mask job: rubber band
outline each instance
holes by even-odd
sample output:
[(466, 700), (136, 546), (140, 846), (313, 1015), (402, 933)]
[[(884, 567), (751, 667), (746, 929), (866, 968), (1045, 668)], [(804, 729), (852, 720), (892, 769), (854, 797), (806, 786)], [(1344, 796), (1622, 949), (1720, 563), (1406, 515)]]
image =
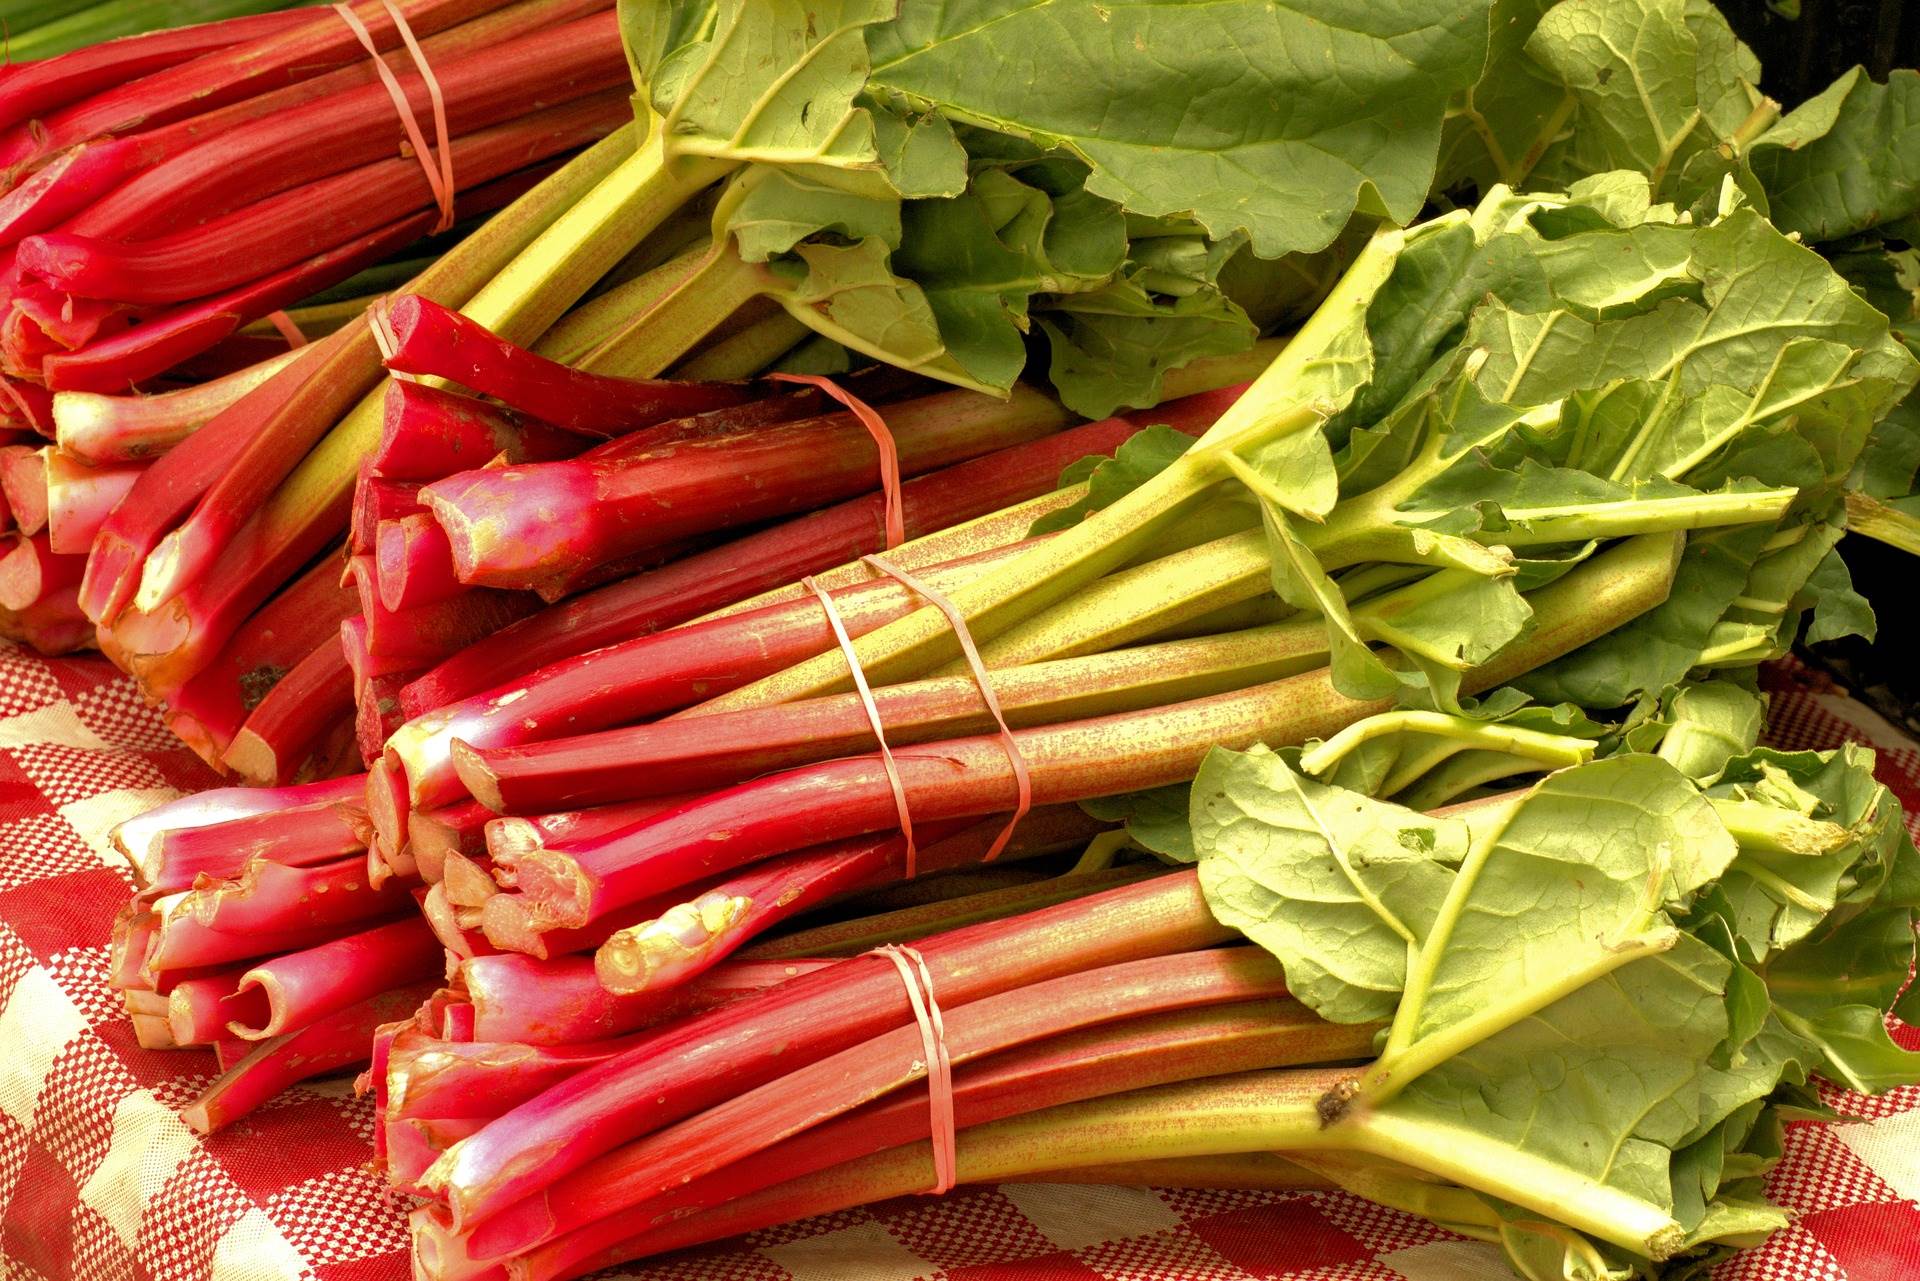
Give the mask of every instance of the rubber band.
[(944, 614), (953, 630), (986, 706), (998, 724), (1000, 736), (1013, 771), (1017, 788), (1016, 806), (1010, 819), (983, 859), (990, 863), (1003, 852), (1014, 831), (1032, 807), (1032, 782), (1028, 764), (1005, 717), (986, 668), (963, 615), (947, 597), (879, 556), (869, 555), (862, 560), (920, 595)]
[(394, 105), (404, 131), (423, 170), (428, 185), (441, 214), (434, 233), (439, 234), (453, 227), (455, 190), (449, 128), (444, 96), (426, 57), (404, 15), (392, 0), (381, 0), (427, 89), (433, 112), (438, 152), (429, 147), (405, 92), (384, 59), (367, 26), (347, 3), (337, 3), (332, 6), (368, 53), (375, 70)]
[(879, 453), (887, 551), (896, 548), (906, 541), (904, 503), (898, 448), (893, 436), (883, 418), (873, 407), (824, 376), (775, 372), (767, 375), (768, 380), (803, 384), (816, 387), (847, 408), (866, 429), (872, 438)]
[(930, 1126), (935, 1180), (927, 1195), (940, 1195), (951, 1189), (957, 1181), (957, 1138), (951, 1057), (945, 1041), (942, 1012), (934, 995), (931, 974), (921, 953), (910, 946), (882, 945), (872, 952), (889, 960), (899, 972), (922, 1037), (929, 1090)]
[(292, 349), (298, 349), (308, 344), (308, 340), (291, 316), (286, 311), (274, 311), (265, 318), (279, 333)]
[(877, 742), (881, 758), (895, 801), (900, 827), (905, 840), (904, 874), (908, 880), (917, 876), (917, 848), (904, 786), (892, 752), (887, 742), (881, 717), (865, 674), (842, 618), (829, 593), (812, 576), (805, 576), (799, 581), (819, 599), (828, 622), (844, 655)]

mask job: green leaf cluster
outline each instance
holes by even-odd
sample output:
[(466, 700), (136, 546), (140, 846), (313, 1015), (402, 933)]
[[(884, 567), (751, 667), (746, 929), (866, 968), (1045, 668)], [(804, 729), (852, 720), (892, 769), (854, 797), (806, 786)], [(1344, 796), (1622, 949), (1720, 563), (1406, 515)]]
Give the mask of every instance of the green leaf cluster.
[[(1327, 1127), (1312, 1147), (1343, 1155), (1319, 1168), (1359, 1191), (1419, 1208), (1444, 1207), (1442, 1222), (1502, 1243), (1523, 1276), (1642, 1276), (1657, 1264), (1707, 1259), (1785, 1222), (1758, 1184), (1779, 1151), (1778, 1119), (1814, 1105), (1804, 1086), (1810, 1070), (1864, 1091), (1920, 1080), (1920, 1056), (1895, 1047), (1884, 1028), (1913, 960), (1917, 860), (1892, 796), (1873, 779), (1871, 753), (1849, 747), (1833, 753), (1708, 752), (1719, 779), (1704, 789), (1661, 756), (1627, 752), (1554, 772), (1529, 789), (1449, 815), (1419, 813), (1310, 777), (1273, 752), (1214, 752), (1192, 786), (1190, 823), (1201, 883), (1214, 915), (1280, 959), (1293, 994), (1332, 1021), (1383, 1024), (1376, 1060), (1318, 1103)], [(1675, 693), (1666, 710), (1674, 724), (1718, 724), (1736, 742), (1752, 719), (1739, 699), (1709, 686)], [(1461, 1192), (1450, 1200), (1413, 1196), (1406, 1172)], [(1701, 740), (1690, 734), (1675, 754), (1699, 761)]]

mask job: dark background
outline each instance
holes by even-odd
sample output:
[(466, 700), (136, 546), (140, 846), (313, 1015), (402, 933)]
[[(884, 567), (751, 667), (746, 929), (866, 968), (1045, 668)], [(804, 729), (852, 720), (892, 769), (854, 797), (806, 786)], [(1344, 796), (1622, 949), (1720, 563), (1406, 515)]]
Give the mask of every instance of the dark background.
[(1801, 0), (1799, 19), (1790, 20), (1773, 11), (1765, 0), (1718, 0), (1718, 5), (1740, 37), (1751, 46), (1762, 62), (1764, 90), (1789, 108), (1820, 91), (1851, 66), (1863, 64), (1876, 79), (1883, 79), (1892, 68), (1920, 66), (1920, 3), (1915, 0)]

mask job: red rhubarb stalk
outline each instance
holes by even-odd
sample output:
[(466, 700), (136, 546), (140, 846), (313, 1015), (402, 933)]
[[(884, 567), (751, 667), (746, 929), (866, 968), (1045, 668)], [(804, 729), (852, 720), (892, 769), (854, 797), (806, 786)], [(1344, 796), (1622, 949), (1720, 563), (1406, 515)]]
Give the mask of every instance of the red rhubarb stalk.
[(47, 527), (54, 552), (85, 557), (101, 525), (132, 487), (143, 469), (140, 465), (90, 466), (59, 448), (46, 451)]
[(93, 465), (145, 461), (180, 443), (241, 397), (255, 389), (299, 357), (299, 349), (292, 350), (223, 377), (182, 390), (150, 396), (111, 396), (82, 392), (57, 393), (52, 410), (60, 449)]
[(372, 474), (390, 480), (422, 484), (478, 467), (500, 456), (511, 462), (531, 462), (573, 457), (584, 447), (583, 437), (526, 419), (472, 397), (397, 380), (386, 389), (380, 439), (366, 460)]
[[(196, 145), (104, 195), (74, 221), (74, 232), (115, 242), (153, 243), (198, 223), (213, 223), (224, 213), (392, 156), (399, 130), (394, 103), (384, 86), (355, 66), (344, 70), (361, 84), (344, 84), (321, 99), (290, 103), (259, 118), (196, 130)], [(450, 137), (459, 138), (614, 87), (627, 79), (611, 9), (481, 45), (455, 28), (438, 39), (439, 50), (423, 46), (443, 96)], [(398, 78), (420, 120), (433, 119), (429, 95), (416, 70), (408, 64)], [(462, 187), (471, 185), (481, 170), (456, 164)], [(528, 6), (517, 5), (489, 17), (493, 27)]]
[(381, 607), (398, 612), (458, 596), (470, 591), (456, 576), (450, 542), (438, 522), (424, 512), (382, 522), (376, 531), (374, 553)]
[[(874, 488), (879, 458), (872, 438), (850, 413), (770, 428), (745, 438), (691, 441), (624, 458), (592, 458), (470, 471), (427, 486), (421, 494), (451, 538), (456, 569), (463, 582), (483, 586), (530, 587), (666, 543), (819, 507)], [(1031, 389), (1018, 389), (1006, 405), (972, 392), (951, 392), (893, 406), (887, 416), (905, 474), (918, 474), (1050, 434), (1065, 424), (1066, 412)]]
[[(629, 830), (563, 851), (544, 849), (515, 863), (518, 890), (536, 921), (577, 929), (606, 912), (722, 869), (816, 843), (888, 829), (898, 822), (893, 786), (877, 755), (807, 766), (712, 794)], [(1159, 708), (1012, 732), (1030, 773), (1033, 803), (1060, 803), (1172, 784), (1190, 778), (1211, 747), (1298, 743), (1330, 733), (1389, 706), (1388, 700), (1360, 701), (1339, 694), (1326, 668), (1249, 688)], [(1492, 688), (1641, 614), (1666, 598), (1679, 542), (1670, 535), (1649, 535), (1620, 544), (1532, 595), (1534, 630), (1464, 677), (1467, 693)], [(1007, 747), (998, 736), (983, 736), (902, 748), (893, 755), (913, 815), (933, 821), (1009, 810), (1018, 790)]]
[[(407, 157), (374, 160), (262, 199), (196, 225), (130, 242), (114, 239), (112, 232), (53, 231), (26, 237), (18, 248), (18, 264), (72, 296), (139, 305), (173, 304), (195, 297), (240, 289), (249, 282), (369, 234), (402, 214), (431, 204), (418, 161)], [(518, 116), (523, 104), (513, 101), (514, 118), (454, 138), (449, 145), (454, 164), (468, 190), (601, 137), (618, 124), (620, 95), (601, 92), (569, 102), (563, 86), (562, 105)], [(374, 147), (375, 157), (391, 152), (389, 144)], [(370, 88), (385, 103), (384, 88)]]
[[(315, 346), (324, 356), (295, 363), (300, 373), (284, 383), (278, 378), (233, 407), (238, 423), (214, 442), (214, 424), (163, 460), (169, 464), (185, 452), (193, 455), (170, 472), (172, 488), (141, 508), (139, 521), (129, 523), (119, 553), (104, 567), (88, 599), (90, 616), (109, 619), (131, 599), (147, 554), (180, 516), (221, 480), (215, 504), (242, 521), (296, 467), (327, 429), (377, 385), (382, 374), (377, 347), (364, 322), (346, 328)], [(206, 604), (177, 618), (167, 649), (182, 644), (181, 632), (194, 638), (194, 651), (181, 659), (190, 664), (222, 638), (198, 634), (232, 627), (243, 610), (268, 594), (287, 571), (321, 549), (346, 522), (360, 446), (344, 465), (308, 468), (314, 474), (277, 501), (267, 501), (253, 528), (242, 528), (226, 591), (240, 598), (224, 610)], [(631, 151), (631, 131), (624, 128), (572, 161), (433, 264), (407, 287), (410, 291), (452, 302), (462, 300), (534, 239), (581, 193), (610, 172)]]
[(343, 717), (351, 717), (355, 709), (352, 673), (336, 632), (326, 636), (305, 659), (300, 660), (255, 705), (221, 757), (224, 765), (246, 782), (258, 786), (283, 786), (319, 768), (328, 750), (330, 734)]
[(400, 520), (411, 515), (424, 514), (425, 508), (417, 499), (419, 482), (386, 479), (375, 474), (372, 469), (363, 462), (356, 488), (348, 541), (350, 553), (357, 555), (377, 553), (378, 528), (382, 522)]
[(166, 997), (166, 1014), (174, 1041), (181, 1046), (209, 1045), (228, 1036), (226, 1025), (230, 1019), (256, 1017), (261, 1010), (258, 994), (235, 997), (243, 969), (237, 967), (211, 975), (186, 979), (176, 983)]
[[(371, 59), (362, 57), (338, 69), (162, 126), (115, 138), (91, 137), (53, 157), (0, 200), (0, 247), (74, 220), (71, 229), (118, 239), (143, 239), (197, 219), (203, 219), (325, 173), (338, 148), (279, 147), (269, 152), (276, 164), (262, 173), (260, 149), (272, 144), (252, 131), (261, 120), (283, 131), (289, 117), (305, 128), (324, 131), (331, 124), (325, 110), (303, 114), (297, 109), (320, 98), (333, 99), (376, 81)], [(422, 52), (433, 66), (609, 6), (605, 0), (524, 0), (419, 41)], [(382, 58), (404, 83), (416, 75), (411, 53), (401, 47)], [(255, 164), (252, 184), (238, 182), (240, 165)], [(208, 175), (225, 175), (231, 182), (205, 190)], [(399, 127), (388, 98), (389, 130)]]
[(24, 609), (15, 611), (0, 606), (0, 634), (23, 642), (40, 654), (51, 656), (63, 655), (95, 646), (97, 631), (80, 607), (78, 585), (70, 585), (42, 596)]
[(11, 546), (0, 558), (0, 608), (24, 611), (45, 597), (49, 597), (67, 588), (77, 589), (84, 570), (84, 555), (63, 555), (53, 551), (50, 535), (44, 531), (30, 535), (18, 534), (11, 536)]
[[(303, 22), (266, 30), (244, 43), (227, 45), (129, 82), (113, 81), (113, 87), (44, 116), (37, 129), (14, 128), (0, 146), (0, 167), (12, 165), (89, 138), (157, 126), (361, 61), (368, 56), (353, 33), (337, 14), (308, 12)], [(502, 0), (397, 0), (415, 34), (423, 38), (503, 6)], [(383, 52), (400, 47), (396, 26), (380, 0), (361, 0), (352, 7)]]
[(239, 990), (262, 993), (267, 1011), (265, 1019), (236, 1018), (228, 1025), (233, 1034), (249, 1040), (262, 1040), (307, 1026), (401, 984), (437, 978), (444, 966), (441, 946), (423, 920), (409, 917), (258, 964), (247, 970), (239, 982)]
[[(446, 804), (463, 794), (450, 753), (453, 740), (488, 746), (534, 741), (557, 732), (582, 732), (675, 710), (740, 686), (835, 646), (834, 635), (816, 598), (809, 597), (742, 616), (665, 631), (554, 663), (502, 686), (408, 721), (389, 742), (389, 755), (404, 769), (410, 805), (420, 809)], [(919, 599), (891, 578), (834, 591), (833, 598), (851, 635), (858, 636), (915, 610)], [(1017, 545), (928, 571), (928, 581), (944, 591), (1019, 553)], [(552, 804), (504, 812), (532, 813), (571, 807)]]
[(313, 15), (296, 11), (243, 16), (215, 22), (149, 32), (91, 45), (48, 59), (9, 66), (7, 75), (0, 79), (0, 128), (8, 128), (89, 96), (174, 67), (211, 52), (223, 50), (303, 27)]
[[(646, 1209), (654, 1198), (926, 1077), (921, 1027), (910, 1022), (801, 1067), (579, 1168), (520, 1205), (475, 1227), (466, 1243), (470, 1258), (485, 1260), (512, 1256), (610, 1214)], [(1055, 1035), (1128, 1018), (1285, 995), (1279, 963), (1258, 948), (1238, 947), (1131, 961), (1029, 984), (961, 1004), (943, 1000), (944, 1044), (954, 1065)]]
[(355, 593), (340, 586), (337, 564), (323, 556), (254, 615), (202, 671), (176, 689), (154, 681), (146, 688), (151, 697), (166, 698), (174, 731), (210, 763), (217, 763), (247, 717), (294, 667), (323, 643), (337, 638), (340, 620), (351, 615), (358, 603)]
[[(781, 984), (767, 994), (678, 1023), (643, 1052), (630, 1052), (586, 1071), (499, 1119), (449, 1153), (427, 1180), (447, 1198), (457, 1228), (478, 1223), (550, 1185), (605, 1152), (806, 1065), (913, 1021), (899, 974), (888, 960), (866, 955)], [(1033, 913), (1017, 921), (982, 924), (919, 944), (943, 1006), (957, 1006), (1027, 984), (1129, 961), (1195, 950), (1226, 940), (1229, 934), (1210, 919), (1192, 873), (1183, 873)]]
[(118, 393), (165, 372), (187, 357), (204, 350), (249, 322), (342, 280), (417, 238), (432, 224), (433, 215), (418, 212), (219, 295), (180, 306), (154, 316), (135, 327), (75, 351), (49, 355), (39, 365), (46, 384), (53, 389)]
[(534, 1046), (521, 1043), (476, 1042), (460, 1043), (404, 1034), (395, 1043), (386, 1073), (387, 1095), (381, 1116), (387, 1121), (411, 1118), (490, 1118), (532, 1098), (585, 1067), (599, 1063), (638, 1043), (644, 1033), (609, 1040), (557, 1046)]
[(519, 1042), (534, 1045), (561, 1045), (600, 1040), (637, 1030), (685, 1014), (727, 1006), (826, 969), (832, 964), (800, 960), (773, 962), (730, 962), (716, 967), (675, 991), (623, 997), (604, 991), (595, 977), (592, 959), (581, 955), (542, 960), (524, 956), (502, 955), (476, 957), (461, 963), (461, 978), (469, 997), (473, 1040)]
[(194, 910), (200, 923), (219, 932), (240, 934), (256, 931), (288, 931), (309, 926), (361, 929), (367, 921), (390, 917), (408, 905), (410, 896), (404, 887), (392, 884), (376, 888), (369, 884), (360, 850), (350, 856), (315, 866), (289, 867), (261, 858), (253, 859), (225, 884), (204, 886), (193, 893)]
[(334, 779), (295, 787), (213, 789), (180, 797), (120, 823), (110, 834), (111, 844), (130, 862), (141, 885), (151, 888), (161, 876), (163, 844), (167, 834), (206, 827), (268, 812), (346, 803), (357, 804), (364, 795), (364, 779)]
[(164, 830), (153, 836), (141, 865), (144, 895), (151, 897), (194, 888), (197, 879), (239, 877), (252, 862), (263, 861), (288, 868), (308, 868), (335, 863), (364, 849), (346, 800), (336, 802), (276, 809), (201, 826)]
[[(533, 1281), (558, 1281), (622, 1262), (835, 1208), (885, 1195), (885, 1187), (907, 1196), (933, 1185), (926, 1102), (906, 1091), (789, 1139), (749, 1162), (731, 1166), (655, 1199), (640, 1226), (623, 1216), (603, 1218), (588, 1228), (541, 1247), (515, 1264), (516, 1274)], [(1252, 1070), (1362, 1058), (1369, 1052), (1374, 1025), (1329, 1025), (1290, 1000), (1275, 1000), (1150, 1016), (1019, 1046), (955, 1072), (955, 1120), (958, 1131), (1068, 1103), (1176, 1082)], [(461, 1242), (445, 1233), (442, 1215), (416, 1211), (416, 1243), (458, 1259)], [(808, 1179), (843, 1163), (850, 1152), (881, 1154), (854, 1180)], [(870, 1167), (885, 1162), (887, 1179), (875, 1178)]]
[[(556, 605), (439, 665), (406, 695), (411, 713), (444, 706), (561, 659), (683, 623), (766, 591), (886, 548), (882, 496), (875, 495), (814, 513)], [(1141, 426), (1164, 421), (1197, 436), (1238, 395), (1236, 388), (1171, 401), (1154, 410), (1090, 424), (907, 482), (902, 488), (907, 535), (912, 540), (930, 539), (925, 555), (915, 556), (906, 544), (892, 555), (894, 562), (911, 571), (973, 551), (1020, 541), (1038, 512), (1025, 514), (980, 547), (949, 548), (933, 533), (1053, 490), (1062, 468), (1091, 454), (1109, 453)]]
[(46, 527), (47, 515), (45, 447), (16, 444), (0, 447), (0, 490), (11, 513), (14, 527), (23, 534), (37, 534)]
[(337, 349), (350, 342), (352, 328), (301, 349), (281, 369), (218, 413), (187, 441), (150, 466), (96, 537), (82, 594), (83, 603), (94, 620), (108, 624), (132, 601), (146, 557), (159, 540), (194, 505), (218, 475), (218, 469), (233, 458), (257, 432), (269, 429), (277, 411), (314, 385), (329, 368)]
[[(905, 837), (894, 835), (837, 843), (771, 860), (733, 877), (645, 922), (620, 930), (598, 948), (594, 965), (603, 987), (620, 994), (667, 990), (718, 963), (761, 934), (796, 915), (834, 899), (897, 880), (904, 874)], [(993, 840), (991, 834), (970, 849), (943, 839), (955, 832), (956, 824), (927, 824), (921, 838), (935, 844), (919, 862), (923, 871), (945, 870), (981, 858)]]
[(312, 1077), (347, 1069), (367, 1060), (369, 1038), (378, 1027), (408, 1014), (435, 989), (433, 983), (394, 988), (380, 993), (299, 1030), (262, 1042), (181, 1112), (182, 1119), (198, 1133), (209, 1134), (250, 1113), (293, 1084)]
[(474, 321), (427, 299), (407, 294), (396, 300), (388, 312), (397, 343), (388, 368), (416, 375), (430, 375), (456, 382), (538, 419), (575, 431), (602, 436), (618, 435), (672, 419), (696, 415), (754, 398), (756, 392), (747, 386), (725, 383), (690, 383), (651, 379), (619, 379), (583, 372), (535, 354), (499, 338)]
[(470, 858), (484, 855), (486, 851), (485, 824), (495, 816), (491, 811), (472, 800), (429, 811), (411, 813), (408, 818), (407, 833), (422, 877), (430, 885), (440, 881), (447, 856), (457, 854)]
[(302, 926), (283, 931), (256, 931), (245, 934), (230, 934), (209, 928), (200, 922), (194, 892), (162, 897), (154, 902), (161, 919), (144, 963), (145, 972), (150, 978), (168, 971), (205, 969), (313, 946), (339, 935), (338, 925)]
[[(460, 740), (452, 749), (460, 780), (475, 798), (504, 814), (617, 801), (642, 794), (696, 791), (733, 785), (773, 771), (876, 750), (865, 701), (856, 693), (764, 708), (674, 718), (655, 723), (517, 746), (482, 749)], [(996, 670), (990, 680), (1009, 724), (1022, 727), (1056, 724), (1094, 714), (1138, 711), (1296, 675), (1326, 662), (1324, 626), (1316, 619)], [(970, 673), (876, 688), (872, 696), (892, 746), (991, 732), (995, 724)]]

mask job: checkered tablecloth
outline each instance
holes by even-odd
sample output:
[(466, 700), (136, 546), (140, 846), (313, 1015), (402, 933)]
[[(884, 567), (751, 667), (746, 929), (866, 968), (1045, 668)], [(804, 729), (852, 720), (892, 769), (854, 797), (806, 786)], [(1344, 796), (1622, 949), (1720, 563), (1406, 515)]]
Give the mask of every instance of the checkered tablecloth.
[[(231, 1130), (201, 1141), (175, 1117), (175, 1109), (213, 1078), (210, 1053), (142, 1051), (105, 987), (109, 926), (130, 882), (104, 835), (119, 820), (211, 780), (103, 660), (31, 658), (0, 643), (0, 1277), (7, 1281), (198, 1281), (400, 1281), (405, 1278), (403, 1208), (367, 1170), (371, 1112), (342, 1079), (303, 1085)], [(758, 1234), (743, 1243), (639, 1269), (644, 1281), (1159, 1281), (1487, 1281), (1507, 1275), (1493, 1250), (1344, 1195), (1252, 1193), (1027, 1185), (963, 1191), (940, 1200), (906, 1199)], [(1715, 1281), (1914, 1281), (1920, 1269), (1920, 1089), (1876, 1099), (1833, 1098), (1865, 1123), (1796, 1127), (1772, 1193), (1800, 1217), (1766, 1246), (1723, 1265)], [(1882, 779), (1920, 813), (1920, 751), (1867, 710), (1793, 669), (1775, 673), (1773, 740), (1787, 746), (1830, 746), (1848, 737), (1879, 747)]]

